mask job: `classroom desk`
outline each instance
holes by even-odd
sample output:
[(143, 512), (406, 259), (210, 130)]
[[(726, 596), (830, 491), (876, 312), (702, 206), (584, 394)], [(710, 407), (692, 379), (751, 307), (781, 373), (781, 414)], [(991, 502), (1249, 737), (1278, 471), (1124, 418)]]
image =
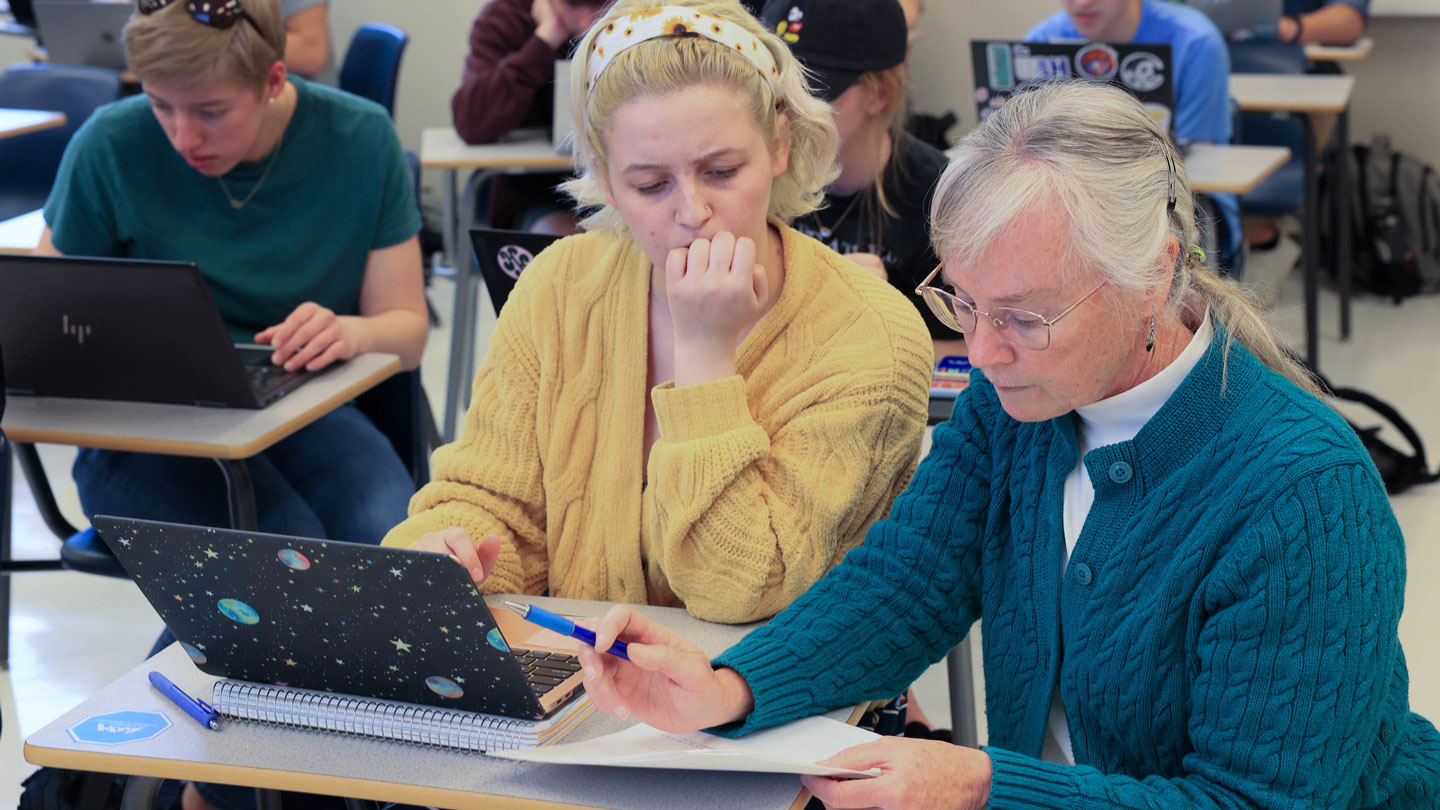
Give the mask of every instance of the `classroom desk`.
[[(473, 333), (476, 307), (476, 273), (472, 271), (469, 248), (461, 244), (465, 228), (473, 219), (473, 200), (476, 188), (488, 177), (502, 173), (565, 172), (574, 168), (571, 154), (556, 151), (548, 138), (539, 135), (493, 144), (467, 145), (452, 127), (423, 129), (420, 155), (422, 168), (444, 170), (445, 188), (443, 215), (443, 240), (447, 263), (453, 268), (456, 287), (451, 327), (451, 342), (441, 434), (446, 442), (454, 440), (457, 422), (467, 405), (474, 365)], [(458, 187), (458, 172), (462, 169), (474, 170), (462, 197)]]
[(38, 209), (0, 222), (0, 254), (31, 254), (39, 244), (45, 225), (42, 209)]
[[(29, 50), (29, 56), (33, 62), (40, 63), (49, 63), (48, 51), (44, 46), (36, 45)], [(138, 85), (140, 81), (139, 77), (127, 70), (122, 70), (120, 73), (122, 83), (128, 85)]]
[(1184, 158), (1185, 167), (1193, 190), (1202, 193), (1220, 193), (1243, 194), (1252, 190), (1282, 166), (1290, 157), (1290, 151), (1287, 147), (1238, 145), (1192, 144)]
[(0, 108), (0, 139), (3, 139), (63, 126), (68, 122), (64, 113), (24, 109)]
[[(153, 779), (129, 779), (125, 808), (142, 808), (162, 779), (200, 780), (448, 808), (656, 808), (802, 808), (808, 798), (796, 775), (734, 773), (549, 765), (488, 758), (481, 755), (338, 734), (230, 721), (217, 733), (203, 729), (147, 684), (148, 671), (161, 670), (192, 697), (208, 696), (214, 678), (197, 670), (174, 644), (25, 740), (25, 760), (37, 765), (132, 774)], [(121, 710), (161, 712), (175, 724), (153, 739), (111, 747), (77, 743), (65, 732), (69, 726), (92, 715)], [(686, 636), (713, 657), (759, 625), (729, 626), (698, 621), (679, 608), (635, 607)], [(614, 732), (631, 724), (596, 711), (563, 741), (576, 741)], [(606, 603), (524, 597), (547, 608), (571, 615), (601, 616), (608, 607)], [(828, 715), (854, 723), (860, 712), (842, 708)], [(506, 596), (486, 596), (493, 609)]]
[(9, 441), (26, 444), (41, 443), (216, 459), (225, 475), (232, 528), (253, 529), (256, 525), (254, 492), (245, 460), (265, 450), (394, 374), (400, 367), (396, 355), (374, 353), (359, 356), (324, 373), (264, 409), (212, 408), (184, 405), (10, 395), (1, 425)]
[(1356, 62), (1364, 60), (1369, 54), (1373, 48), (1374, 42), (1371, 37), (1362, 37), (1353, 44), (1348, 46), (1343, 46), (1312, 44), (1304, 45), (1304, 54), (1307, 59), (1313, 62)]
[[(1229, 83), (1230, 94), (1242, 112), (1284, 112), (1300, 115), (1304, 123), (1306, 148), (1302, 236), (1302, 258), (1305, 294), (1306, 328), (1306, 359), (1312, 368), (1319, 370), (1319, 230), (1320, 222), (1317, 163), (1327, 142), (1333, 137), (1335, 160), (1329, 169), (1334, 179), (1330, 227), (1335, 237), (1334, 259), (1340, 286), (1341, 339), (1348, 339), (1350, 332), (1350, 295), (1351, 277), (1349, 213), (1348, 209), (1349, 163), (1348, 109), (1355, 81), (1351, 76), (1331, 75), (1232, 74)], [(1328, 129), (1333, 135), (1325, 137)]]

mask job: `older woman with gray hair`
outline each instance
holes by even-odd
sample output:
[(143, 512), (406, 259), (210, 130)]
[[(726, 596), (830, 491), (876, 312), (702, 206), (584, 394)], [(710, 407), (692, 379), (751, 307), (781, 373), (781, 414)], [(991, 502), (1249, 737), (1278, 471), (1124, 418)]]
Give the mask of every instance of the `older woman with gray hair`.
[(1405, 571), (1403, 543), (1379, 477), (1355, 435), (1322, 401), (1244, 293), (1217, 278), (1196, 247), (1195, 211), (1183, 161), (1138, 103), (1118, 89), (1061, 83), (1016, 96), (963, 142), (935, 193), (932, 235), (944, 263), (918, 292), (950, 326), (966, 334), (976, 371), (907, 491), (858, 548), (775, 620), (711, 662), (695, 646), (622, 607), (599, 626), (597, 648), (628, 639), (630, 662), (582, 649), (590, 697), (604, 710), (676, 731), (706, 728), (733, 736), (901, 690), (982, 620), (989, 746), (978, 751), (933, 741), (888, 738), (846, 750), (825, 764), (881, 771), (875, 780), (804, 779), (829, 808), (1433, 808), (1440, 804), (1440, 734), (1408, 707), (1408, 675), (1397, 635)]

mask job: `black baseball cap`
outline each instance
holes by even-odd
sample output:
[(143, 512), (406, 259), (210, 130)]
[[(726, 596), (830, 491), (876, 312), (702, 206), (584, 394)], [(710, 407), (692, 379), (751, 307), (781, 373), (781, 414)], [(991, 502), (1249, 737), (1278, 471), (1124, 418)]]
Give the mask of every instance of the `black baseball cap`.
[(892, 68), (903, 63), (907, 55), (908, 30), (899, 0), (770, 0), (762, 7), (761, 21), (786, 42), (799, 62), (814, 76), (816, 94), (828, 102), (836, 99), (866, 72)]

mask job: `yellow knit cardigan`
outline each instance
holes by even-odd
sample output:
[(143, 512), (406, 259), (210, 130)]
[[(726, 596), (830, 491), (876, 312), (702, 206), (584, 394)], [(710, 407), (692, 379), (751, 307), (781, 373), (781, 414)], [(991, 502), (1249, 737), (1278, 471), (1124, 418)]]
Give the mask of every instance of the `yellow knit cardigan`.
[[(507, 300), (477, 376), (461, 437), (433, 453), (434, 480), (412, 498), (409, 518), (386, 535), (385, 545), (411, 546), (425, 533), (459, 526), (477, 540), (492, 532), (503, 539), (501, 556), (484, 590), (684, 607), (701, 619), (730, 623), (764, 619), (784, 608), (860, 542), (870, 524), (885, 514), (914, 471), (925, 425), (932, 350), (927, 331), (914, 306), (895, 290), (808, 237), (781, 227), (786, 271), (781, 296), (737, 347), (737, 376), (677, 389), (669, 381), (647, 392), (649, 260), (632, 240), (591, 233), (559, 240), (534, 259)], [(652, 398), (661, 433), (643, 470), (645, 396)]]

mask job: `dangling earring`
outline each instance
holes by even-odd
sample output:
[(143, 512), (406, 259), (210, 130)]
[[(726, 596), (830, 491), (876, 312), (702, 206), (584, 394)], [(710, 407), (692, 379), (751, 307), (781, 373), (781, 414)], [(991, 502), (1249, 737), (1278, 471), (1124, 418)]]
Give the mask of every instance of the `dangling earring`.
[(1155, 315), (1152, 313), (1149, 330), (1145, 340), (1145, 350), (1152, 353), (1155, 342)]

